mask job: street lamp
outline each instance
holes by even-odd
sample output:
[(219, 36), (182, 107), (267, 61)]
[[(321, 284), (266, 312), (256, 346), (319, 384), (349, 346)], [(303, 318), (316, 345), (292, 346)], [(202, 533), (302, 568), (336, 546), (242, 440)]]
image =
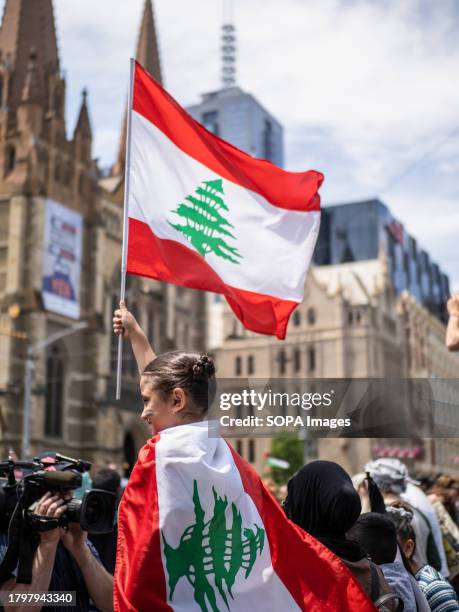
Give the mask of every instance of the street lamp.
[(84, 321), (75, 324), (71, 327), (53, 334), (49, 338), (28, 346), (26, 358), (24, 377), (24, 393), (23, 416), (22, 439), (22, 458), (27, 458), (30, 453), (30, 421), (31, 403), (33, 376), (33, 372), (35, 367), (35, 360), (37, 351), (45, 348), (55, 342), (76, 332), (88, 327), (88, 323)]

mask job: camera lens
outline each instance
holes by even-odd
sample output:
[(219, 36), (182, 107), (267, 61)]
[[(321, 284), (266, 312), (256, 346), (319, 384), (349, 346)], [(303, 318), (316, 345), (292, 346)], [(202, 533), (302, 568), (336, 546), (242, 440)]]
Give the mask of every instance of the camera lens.
[(86, 505), (85, 512), (85, 517), (88, 525), (93, 525), (97, 523), (103, 516), (104, 511), (105, 507), (104, 500), (97, 496), (92, 496), (88, 501)]
[(71, 522), (80, 523), (81, 511), (82, 501), (74, 498), (67, 502), (67, 510), (63, 516), (64, 521)]
[(74, 498), (67, 503), (67, 510), (62, 517), (62, 523), (75, 522), (80, 524), (83, 530), (96, 534), (110, 533), (113, 528), (116, 509), (116, 495), (110, 492), (95, 489), (85, 492), (82, 500)]

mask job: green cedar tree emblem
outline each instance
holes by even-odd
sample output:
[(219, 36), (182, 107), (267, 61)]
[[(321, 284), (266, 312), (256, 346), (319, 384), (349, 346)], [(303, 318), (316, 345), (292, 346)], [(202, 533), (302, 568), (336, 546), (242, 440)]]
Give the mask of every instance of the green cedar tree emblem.
[(229, 211), (228, 207), (221, 196), (224, 195), (222, 178), (217, 180), (203, 181), (202, 186), (197, 187), (193, 195), (189, 195), (185, 197), (186, 202), (181, 202), (173, 212), (182, 218), (184, 224), (167, 222), (178, 231), (182, 233), (203, 257), (212, 252), (216, 255), (239, 265), (238, 258), (242, 257), (236, 247), (230, 246), (226, 241), (224, 237), (236, 239), (229, 229), (234, 227), (223, 215), (222, 211)]
[(257, 552), (262, 553), (266, 531), (256, 525), (252, 528), (243, 528), (241, 515), (234, 503), (231, 504), (232, 523), (227, 527), (226, 511), (228, 506), (227, 498), (220, 498), (213, 487), (214, 503), (213, 517), (205, 523), (205, 513), (200, 503), (197, 481), (193, 481), (193, 495), (195, 523), (186, 528), (181, 537), (179, 546), (175, 549), (168, 544), (162, 532), (171, 601), (178, 581), (184, 576), (194, 588), (194, 599), (203, 612), (209, 612), (208, 604), (213, 612), (219, 612), (215, 590), (207, 577), (213, 575), (214, 583), (227, 607), (230, 611), (227, 594), (233, 599), (232, 589), (239, 570), (245, 570), (244, 577), (247, 579), (257, 558)]

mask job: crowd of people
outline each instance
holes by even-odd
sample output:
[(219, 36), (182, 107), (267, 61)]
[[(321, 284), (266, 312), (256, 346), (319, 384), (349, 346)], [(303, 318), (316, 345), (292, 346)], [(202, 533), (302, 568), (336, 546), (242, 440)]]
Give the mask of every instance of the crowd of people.
[(351, 479), (341, 467), (332, 462), (316, 461), (303, 467), (288, 483), (288, 492), (284, 503), (288, 516), (295, 522), (318, 539), (343, 560), (359, 581), (366, 592), (375, 600), (374, 588), (383, 593), (395, 592), (403, 602), (403, 611), (430, 610), (437, 612), (459, 611), (459, 534), (458, 523), (459, 501), (459, 480), (447, 475), (441, 475), (434, 479), (427, 478), (421, 483), (410, 478), (407, 468), (399, 459), (384, 459), (373, 460), (364, 466), (364, 471)]
[[(459, 479), (448, 474), (412, 479), (404, 463), (397, 459), (381, 458), (370, 461), (352, 479), (339, 464), (328, 461), (312, 461), (301, 468), (283, 489), (274, 489), (273, 483), (266, 483), (282, 507), (286, 517), (341, 560), (378, 610), (414, 612), (459, 612)], [(114, 576), (117, 570), (118, 528), (116, 514), (110, 534), (89, 534), (76, 522), (63, 527), (57, 521), (67, 509), (72, 495), (79, 495), (78, 491), (52, 494), (49, 490), (32, 508), (33, 514), (47, 526), (36, 533), (31, 582), (27, 585), (17, 580), (21, 567), (13, 567), (7, 576), (0, 567), (0, 592), (9, 593), (76, 591), (75, 611), (113, 610)], [(144, 407), (142, 418), (150, 425), (152, 434), (176, 426), (184, 415), (184, 422), (191, 423), (205, 419), (205, 410), (196, 417), (196, 406), (203, 404), (187, 381), (199, 380), (200, 393), (204, 388), (201, 381), (215, 380), (212, 359), (205, 355), (191, 354), (156, 356), (134, 319), (123, 306), (114, 316), (115, 333), (123, 332), (131, 341), (141, 374), (141, 391)], [(123, 497), (123, 482), (118, 472), (112, 467), (97, 469), (85, 486), (115, 494), (118, 504)], [(0, 563), (6, 559), (11, 530), (3, 529), (0, 533)], [(153, 394), (150, 380), (155, 377), (160, 383), (161, 396)], [(16, 603), (7, 610), (31, 610), (30, 606)], [(48, 606), (36, 605), (35, 610), (59, 609), (59, 605)], [(298, 573), (309, 569), (297, 567)], [(72, 607), (60, 606), (68, 612)]]
[(363, 471), (350, 478), (342, 468), (335, 463), (324, 461), (315, 461), (305, 466), (285, 485), (277, 485), (269, 476), (265, 478), (265, 485), (285, 509), (289, 518), (322, 542), (342, 559), (360, 581), (366, 592), (370, 595), (376, 574), (372, 578), (371, 562), (379, 567), (377, 583), (382, 592), (395, 592), (403, 601), (405, 611), (433, 610), (441, 612), (459, 609), (459, 478), (446, 474), (420, 475), (418, 481), (410, 477), (406, 465), (398, 459), (380, 458), (363, 465)]
[[(400, 460), (384, 458), (371, 461), (352, 479), (338, 464), (327, 461), (312, 461), (299, 470), (289, 481), (287, 487), (271, 491), (278, 496), (287, 493), (279, 502), (289, 519), (323, 544), (345, 563), (372, 601), (387, 601), (381, 609), (411, 612), (459, 612), (459, 479), (445, 474), (415, 480), (410, 477), (407, 468)], [(27, 585), (16, 584), (15, 571), (0, 587), (3, 592), (76, 591), (76, 610), (112, 610), (113, 577), (116, 560), (117, 528), (116, 519), (110, 534), (86, 534), (78, 524), (71, 524), (69, 529), (57, 528), (41, 533), (34, 558), (32, 583)], [(89, 484), (92, 488), (116, 493), (118, 503), (123, 493), (121, 476), (114, 468), (108, 467), (95, 471)], [(58, 517), (63, 514), (70, 496), (53, 495), (48, 492), (35, 507), (34, 512), (39, 516)], [(4, 557), (8, 545), (7, 532), (0, 532), (0, 562)]]

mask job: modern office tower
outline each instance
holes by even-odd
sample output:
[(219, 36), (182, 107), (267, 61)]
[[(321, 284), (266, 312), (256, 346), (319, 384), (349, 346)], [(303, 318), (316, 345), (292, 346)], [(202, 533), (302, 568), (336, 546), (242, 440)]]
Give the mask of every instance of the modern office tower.
[(397, 295), (407, 291), (421, 304), (441, 320), (446, 321), (445, 303), (449, 295), (449, 279), (431, 259), (428, 254), (407, 231), (403, 225), (394, 217), (388, 207), (379, 200), (373, 200), (341, 204), (323, 208), (320, 232), (314, 255), (314, 262), (318, 265), (333, 265), (358, 261), (377, 259), (381, 248), (385, 251), (393, 287)]

